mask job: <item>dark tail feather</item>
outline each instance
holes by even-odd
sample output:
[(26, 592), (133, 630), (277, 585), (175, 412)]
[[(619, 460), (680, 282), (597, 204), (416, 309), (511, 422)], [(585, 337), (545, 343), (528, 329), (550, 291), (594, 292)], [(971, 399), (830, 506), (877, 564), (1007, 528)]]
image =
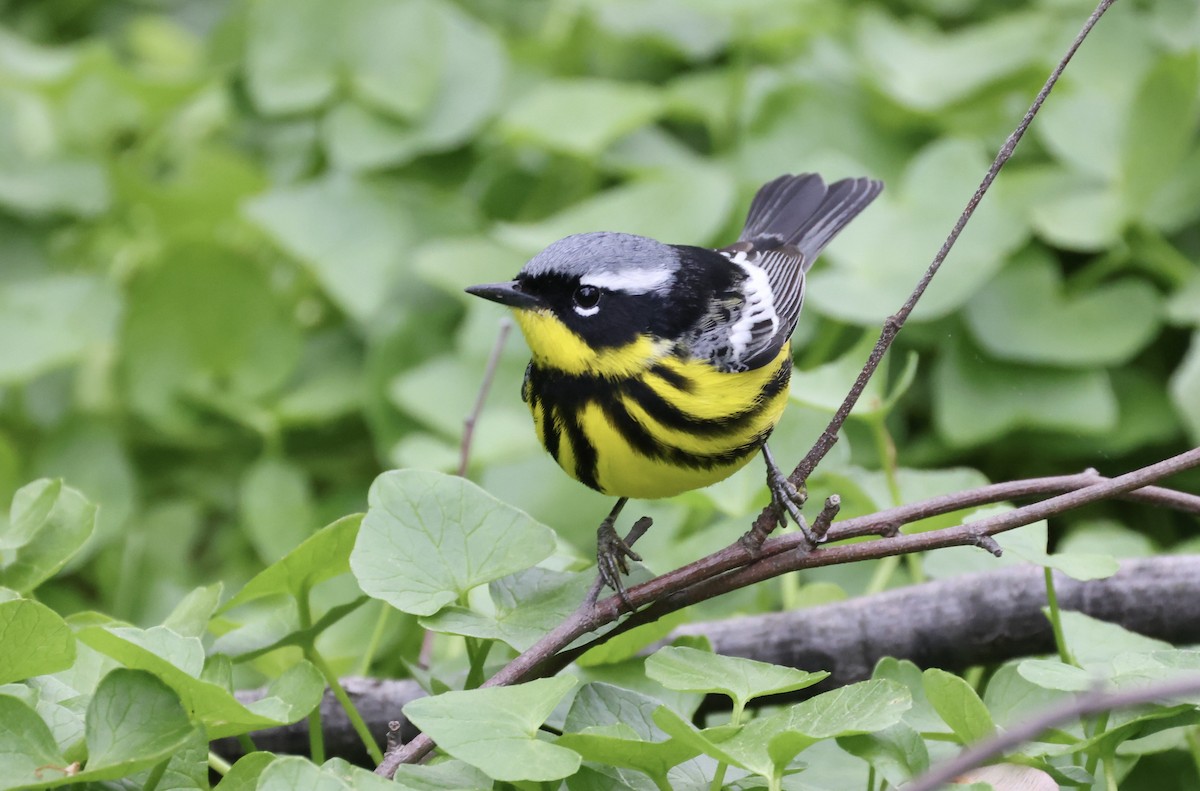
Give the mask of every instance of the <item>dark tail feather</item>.
[(751, 205), (741, 239), (750, 241), (763, 237), (774, 237), (797, 248), (804, 256), (804, 269), (808, 268), (831, 239), (880, 194), (882, 182), (865, 178), (844, 179), (827, 187), (818, 174), (784, 175), (763, 186), (756, 195)]

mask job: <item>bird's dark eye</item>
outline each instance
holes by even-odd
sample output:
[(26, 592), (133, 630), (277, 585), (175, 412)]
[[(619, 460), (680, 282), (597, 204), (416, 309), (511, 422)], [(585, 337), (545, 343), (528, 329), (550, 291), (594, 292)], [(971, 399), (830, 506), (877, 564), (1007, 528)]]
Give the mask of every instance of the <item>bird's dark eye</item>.
[(573, 298), (575, 305), (584, 309), (589, 309), (595, 307), (599, 302), (601, 294), (601, 290), (594, 286), (582, 285), (577, 288), (574, 293)]

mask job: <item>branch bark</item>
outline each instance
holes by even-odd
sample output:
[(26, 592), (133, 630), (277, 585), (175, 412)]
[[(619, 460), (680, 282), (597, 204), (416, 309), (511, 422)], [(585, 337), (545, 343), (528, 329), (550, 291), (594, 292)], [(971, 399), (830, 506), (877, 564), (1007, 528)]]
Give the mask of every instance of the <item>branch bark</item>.
[[(1053, 635), (1041, 609), (1047, 604), (1041, 567), (1021, 566), (984, 574), (938, 581), (797, 611), (685, 625), (671, 634), (663, 643), (685, 635), (706, 635), (718, 653), (811, 670), (828, 670), (832, 677), (802, 694), (809, 695), (868, 678), (874, 665), (885, 656), (911, 660), (922, 667), (939, 667), (953, 671), (1027, 656), (1054, 653)], [(1117, 575), (1104, 580), (1080, 582), (1056, 575), (1056, 589), (1062, 609), (1078, 611), (1146, 635), (1180, 645), (1200, 642), (1200, 559), (1199, 555), (1154, 557), (1124, 561)], [(382, 745), (390, 719), (401, 721), (401, 738), (408, 742), (417, 732), (399, 713), (405, 703), (424, 694), (414, 681), (347, 678), (342, 682)], [(340, 707), (329, 693), (321, 705), (329, 753), (367, 762), (365, 751)], [(308, 747), (307, 720), (254, 734), (259, 749), (303, 753)], [(216, 741), (213, 748), (226, 757), (241, 754), (241, 747), (234, 738)], [(248, 701), (264, 696), (265, 689), (238, 694)]]

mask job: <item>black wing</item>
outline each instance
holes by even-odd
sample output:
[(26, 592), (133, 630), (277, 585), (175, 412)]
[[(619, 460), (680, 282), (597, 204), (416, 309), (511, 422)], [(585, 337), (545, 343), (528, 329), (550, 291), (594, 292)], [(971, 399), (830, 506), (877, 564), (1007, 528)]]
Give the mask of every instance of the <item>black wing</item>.
[(865, 178), (845, 179), (827, 186), (818, 174), (783, 175), (760, 188), (751, 205), (743, 231), (737, 243), (719, 251), (746, 272), (745, 289), (748, 300), (764, 298), (756, 269), (762, 272), (769, 287), (769, 304), (765, 306), (748, 305), (735, 316), (729, 328), (735, 339), (736, 369), (744, 370), (761, 366), (772, 360), (795, 329), (803, 301), (806, 274), (819, 254), (832, 239), (879, 194), (883, 186), (881, 182)]

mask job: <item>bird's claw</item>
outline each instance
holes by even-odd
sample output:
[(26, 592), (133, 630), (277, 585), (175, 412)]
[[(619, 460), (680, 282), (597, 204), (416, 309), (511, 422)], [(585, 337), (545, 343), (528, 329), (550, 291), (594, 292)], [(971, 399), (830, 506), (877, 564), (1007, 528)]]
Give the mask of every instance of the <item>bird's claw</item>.
[(813, 533), (803, 516), (801, 510), (807, 499), (807, 489), (803, 485), (799, 488), (794, 485), (776, 468), (770, 468), (768, 472), (768, 487), (770, 491), (772, 504), (779, 524), (786, 525), (789, 516), (798, 527), (812, 549), (819, 543), (819, 537)]
[(639, 563), (642, 559), (618, 534), (612, 522), (606, 519), (600, 526), (597, 532), (597, 565), (599, 574), (604, 584), (615, 592), (627, 609), (633, 609), (627, 597), (621, 576), (629, 573), (628, 559)]

